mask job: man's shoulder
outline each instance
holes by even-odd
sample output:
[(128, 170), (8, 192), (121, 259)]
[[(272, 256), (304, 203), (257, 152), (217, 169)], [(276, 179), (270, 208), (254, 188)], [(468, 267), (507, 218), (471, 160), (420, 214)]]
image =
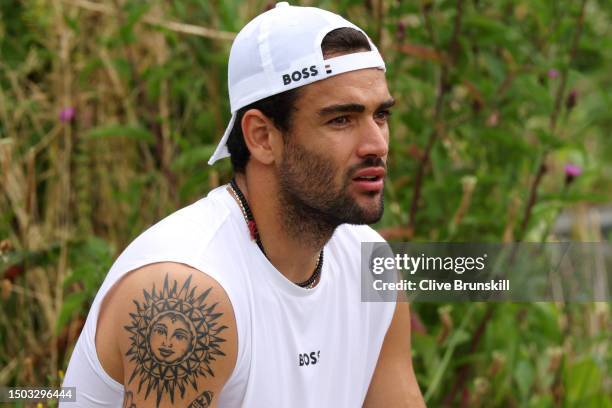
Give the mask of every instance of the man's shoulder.
[(230, 211), (220, 198), (222, 186), (212, 191), (207, 195), (199, 200), (172, 213), (151, 227), (152, 232), (173, 230), (178, 229), (183, 233), (192, 231), (195, 232), (201, 232), (206, 231), (213, 235), (217, 231), (230, 215)]
[(169, 248), (182, 248), (186, 251), (190, 251), (197, 247), (198, 251), (206, 247), (219, 232), (230, 215), (230, 211), (219, 198), (219, 189), (216, 189), (203, 198), (172, 213), (151, 226), (134, 239), (126, 249), (125, 253), (142, 252), (153, 253), (158, 250), (163, 251)]
[[(97, 347), (110, 347), (118, 352), (114, 356), (122, 356), (121, 361), (108, 358), (107, 365), (121, 365), (123, 385), (132, 393), (135, 400), (150, 405), (155, 400), (163, 406), (178, 405), (186, 406), (204, 395), (209, 400), (216, 397), (229, 377), (236, 362), (237, 348), (237, 332), (232, 305), (222, 286), (204, 271), (197, 270), (187, 265), (170, 262), (163, 262), (144, 266), (127, 274), (108, 294), (98, 325), (100, 332), (110, 334), (107, 342), (99, 337)], [(185, 372), (191, 372), (188, 382), (184, 380)], [(161, 378), (156, 373), (165, 373)]]

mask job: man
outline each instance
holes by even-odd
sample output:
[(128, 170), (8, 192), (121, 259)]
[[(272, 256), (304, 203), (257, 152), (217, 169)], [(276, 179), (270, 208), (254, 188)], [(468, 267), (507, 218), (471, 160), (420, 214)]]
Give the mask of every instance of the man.
[(229, 84), (232, 119), (210, 163), (229, 155), (236, 174), (231, 183), (211, 191), (207, 197), (165, 218), (137, 238), (115, 262), (94, 301), (84, 329), (75, 348), (63, 386), (76, 386), (78, 407), (120, 406), (191, 407), (424, 407), (411, 364), (408, 304), (403, 302), (360, 302), (360, 242), (383, 239), (365, 224), (379, 221), (383, 210), (383, 186), (389, 134), (387, 121), (393, 100), (387, 88), (382, 57), (363, 31), (339, 16), (322, 10), (281, 4), (248, 23), (234, 41), (229, 60)]

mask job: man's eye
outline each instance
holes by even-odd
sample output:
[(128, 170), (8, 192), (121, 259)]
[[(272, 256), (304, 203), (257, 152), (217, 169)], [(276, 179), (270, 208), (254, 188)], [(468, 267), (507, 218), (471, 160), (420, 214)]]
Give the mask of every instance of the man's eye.
[(341, 117), (337, 117), (329, 121), (328, 123), (334, 125), (345, 125), (349, 123), (349, 117), (347, 116), (339, 116)]
[(391, 111), (389, 110), (381, 110), (383, 111), (376, 112), (375, 117), (376, 119), (384, 121), (388, 120), (388, 119), (391, 115)]

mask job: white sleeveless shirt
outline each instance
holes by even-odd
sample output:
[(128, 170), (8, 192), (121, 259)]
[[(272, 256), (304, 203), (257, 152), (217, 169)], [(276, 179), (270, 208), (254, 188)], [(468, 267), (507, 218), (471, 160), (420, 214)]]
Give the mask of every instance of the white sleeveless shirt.
[(210, 192), (207, 197), (172, 214), (150, 228), (133, 241), (113, 264), (94, 300), (82, 332), (74, 349), (64, 381), (63, 387), (76, 387), (77, 403), (62, 403), (61, 407), (121, 407), (125, 388), (109, 376), (101, 366), (95, 348), (96, 327), (101, 303), (108, 291), (126, 273), (148, 264), (166, 261), (186, 264), (204, 272), (219, 282), (226, 292), (233, 308), (238, 337), (238, 350), (235, 368), (218, 397), (218, 407), (289, 407), (322, 408), (359, 407), (363, 404), (395, 306), (395, 302), (361, 302), (361, 242), (382, 242), (381, 236), (368, 226), (341, 225), (324, 248), (324, 260), (320, 282), (314, 289), (304, 289), (287, 280), (267, 259), (250, 237), (246, 223), (238, 205), (223, 185)]

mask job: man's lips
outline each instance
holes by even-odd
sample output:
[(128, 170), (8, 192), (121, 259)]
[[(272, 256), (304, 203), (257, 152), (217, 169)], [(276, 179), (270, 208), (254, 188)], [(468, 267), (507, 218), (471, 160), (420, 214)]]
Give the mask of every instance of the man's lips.
[(386, 174), (386, 171), (384, 167), (367, 167), (356, 172), (352, 180), (355, 183), (359, 190), (370, 192), (378, 191), (382, 190), (384, 183), (384, 178)]
[(375, 177), (376, 178), (384, 178), (386, 173), (386, 171), (384, 167), (368, 167), (360, 170), (356, 172), (353, 178), (354, 179), (366, 177), (369, 178)]

